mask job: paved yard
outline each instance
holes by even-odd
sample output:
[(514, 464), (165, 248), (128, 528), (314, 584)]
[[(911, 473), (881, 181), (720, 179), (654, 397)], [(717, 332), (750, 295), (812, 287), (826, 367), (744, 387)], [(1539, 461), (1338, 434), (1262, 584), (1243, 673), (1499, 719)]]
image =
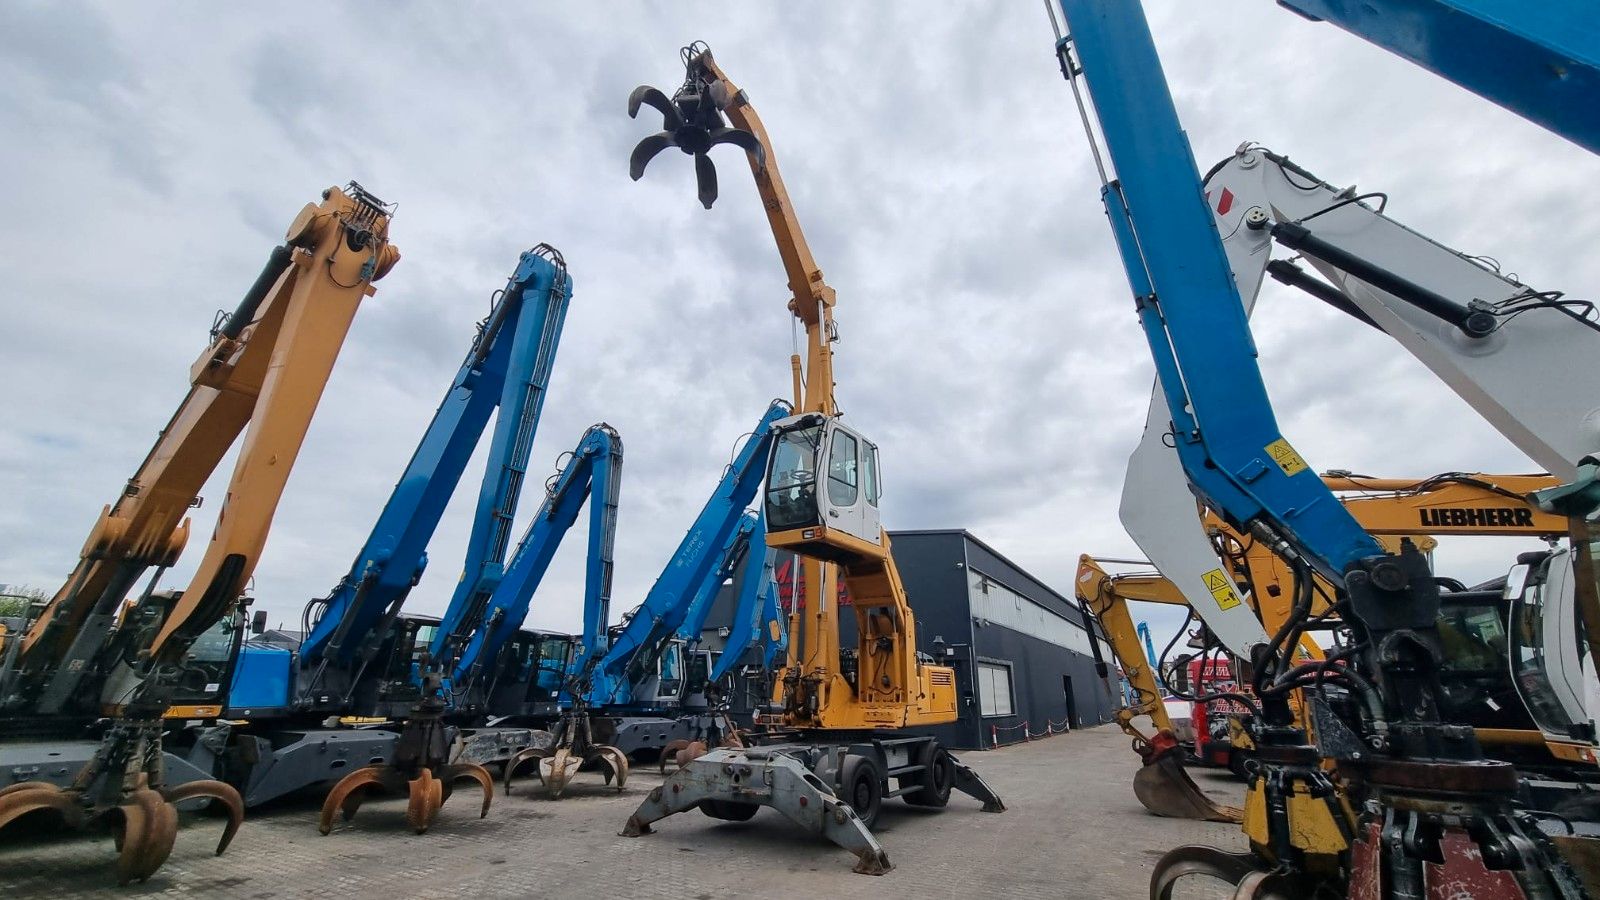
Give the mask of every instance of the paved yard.
[[(316, 800), (304, 799), (253, 812), (225, 857), (211, 856), (221, 825), (205, 816), (186, 817), (175, 852), (150, 883), (117, 890), (111, 873), (114, 852), (109, 835), (36, 837), (7, 828), (0, 851), (0, 897), (106, 897), (206, 893), (248, 900), (325, 896), (344, 898), (467, 897), (668, 897), (692, 900), (732, 897), (846, 896), (870, 891), (876, 897), (1144, 898), (1152, 863), (1168, 848), (1189, 841), (1243, 847), (1236, 826), (1159, 819), (1144, 813), (1130, 790), (1136, 759), (1122, 733), (1109, 725), (1005, 749), (961, 755), (991, 783), (1010, 808), (1004, 815), (984, 814), (970, 798), (957, 794), (942, 813), (913, 809), (896, 800), (887, 804), (876, 832), (897, 869), (882, 878), (853, 875), (849, 853), (798, 831), (774, 811), (764, 810), (747, 824), (719, 823), (694, 811), (659, 822), (654, 835), (627, 839), (616, 834), (644, 794), (660, 780), (653, 768), (640, 767), (623, 795), (601, 786), (598, 775), (581, 774), (560, 802), (532, 795), (497, 796), (487, 819), (476, 819), (477, 789), (464, 787), (444, 808), (430, 833), (418, 837), (405, 828), (403, 802), (373, 802), (326, 838), (315, 832)], [(1243, 787), (1225, 774), (1203, 770), (1195, 777), (1216, 799), (1238, 805)]]

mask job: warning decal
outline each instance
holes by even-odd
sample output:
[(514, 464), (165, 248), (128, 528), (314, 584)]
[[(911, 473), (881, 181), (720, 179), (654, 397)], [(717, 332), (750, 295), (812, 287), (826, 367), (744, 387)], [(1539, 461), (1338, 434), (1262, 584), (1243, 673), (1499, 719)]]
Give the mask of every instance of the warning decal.
[(1206, 588), (1221, 610), (1229, 610), (1239, 605), (1241, 601), (1233, 583), (1220, 568), (1211, 570), (1203, 574), (1202, 578)]
[(1304, 460), (1285, 439), (1280, 438), (1264, 447), (1266, 451), (1287, 476), (1293, 476), (1309, 468), (1308, 464)]

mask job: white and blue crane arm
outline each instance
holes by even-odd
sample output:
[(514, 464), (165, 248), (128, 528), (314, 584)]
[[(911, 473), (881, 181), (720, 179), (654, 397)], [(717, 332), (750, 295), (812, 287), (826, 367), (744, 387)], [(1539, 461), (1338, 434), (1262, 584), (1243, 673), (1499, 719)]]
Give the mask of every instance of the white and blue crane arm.
[[(300, 649), (301, 664), (351, 665), (358, 653), (370, 651), (427, 567), (426, 549), (492, 414), (501, 409), (489, 474), (501, 467), (525, 468), (527, 448), (500, 436), (508, 431), (531, 438), (571, 285), (555, 251), (540, 246), (523, 254), (518, 267), (479, 328), (469, 352), (352, 567), (326, 599), (312, 602), (322, 608)], [(523, 391), (533, 378), (541, 385), (531, 405), (514, 392)], [(498, 493), (497, 508), (515, 503), (514, 492)]]
[(614, 546), (623, 454), (621, 438), (611, 426), (601, 423), (587, 429), (565, 467), (553, 481), (542, 504), (518, 544), (495, 591), (473, 609), (453, 609), (454, 631), (440, 628), (428, 650), (434, 659), (449, 660), (452, 686), (457, 693), (468, 688), (521, 626), (534, 595), (565, 535), (575, 523), (586, 502), (593, 498), (589, 517), (585, 603), (585, 624), (578, 651), (589, 655), (603, 649), (613, 572)]
[(642, 602), (615, 637), (602, 659), (576, 659), (571, 671), (587, 704), (598, 706), (628, 703), (634, 686), (652, 670), (656, 659), (677, 635), (701, 589), (716, 576), (720, 558), (764, 481), (767, 456), (772, 442), (772, 424), (791, 414), (788, 402), (774, 401), (735, 455), (704, 507)]
[[(1410, 229), (1384, 213), (1387, 195), (1332, 185), (1287, 158), (1264, 147), (1245, 145), (1215, 167), (1209, 177), (1210, 209), (1231, 257), (1258, 285), (1263, 272), (1304, 291), (1387, 333), (1540, 467), (1566, 481), (1575, 478), (1580, 460), (1600, 454), (1600, 373), (1589, 363), (1600, 355), (1600, 313), (1592, 302), (1523, 284), (1491, 258), (1462, 253)], [(1322, 276), (1320, 280), (1285, 258), (1293, 254)]]
[(1466, 89), (1593, 152), (1600, 153), (1600, 51), (1600, 17), (1592, 0), (1278, 0), (1280, 5), (1312, 20), (1326, 21), (1429, 70)]
[(1242, 533), (1252, 532), (1339, 584), (1346, 569), (1361, 560), (1384, 555), (1381, 547), (1342, 506), (1280, 432), (1260, 372), (1246, 314), (1206, 202), (1193, 155), (1179, 121), (1142, 9), (1137, 4), (1060, 0), (1070, 31), (1058, 48), (1076, 91), (1080, 72), (1091, 86), (1100, 129), (1117, 180), (1106, 180), (1102, 196), (1171, 415), (1172, 440), (1194, 491)]

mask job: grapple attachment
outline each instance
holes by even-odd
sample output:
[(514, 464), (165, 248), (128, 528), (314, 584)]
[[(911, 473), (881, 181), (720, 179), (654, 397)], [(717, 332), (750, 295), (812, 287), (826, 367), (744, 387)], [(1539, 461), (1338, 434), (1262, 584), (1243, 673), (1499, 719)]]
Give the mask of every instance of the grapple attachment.
[[(174, 848), (178, 821), (176, 803), (203, 798), (218, 800), (226, 807), (229, 819), (215, 853), (223, 854), (243, 822), (243, 800), (230, 785), (214, 781), (192, 781), (172, 789), (151, 788), (153, 774), (159, 786), (160, 764), (156, 762), (152, 771), (129, 772), (131, 789), (110, 792), (108, 801), (95, 801), (94, 779), (104, 771), (93, 764), (75, 785), (64, 789), (46, 782), (24, 782), (0, 789), (0, 828), (31, 812), (50, 809), (69, 827), (80, 828), (101, 819), (111, 822), (118, 856), (116, 870), (119, 885), (145, 881), (162, 867)], [(121, 779), (124, 773), (107, 773)]]
[(362, 767), (341, 779), (325, 798), (318, 824), (320, 833), (327, 835), (332, 829), (335, 812), (341, 813), (344, 821), (350, 821), (373, 789), (391, 793), (405, 792), (408, 796), (407, 821), (416, 834), (425, 833), (452, 792), (454, 783), (465, 778), (475, 781), (483, 792), (479, 818), (487, 816), (493, 798), (493, 778), (483, 766), (470, 762), (450, 762), (449, 742), (442, 716), (445, 706), (440, 696), (441, 682), (436, 671), (424, 674), (424, 698), (413, 710), (402, 730), (392, 763)]
[(529, 761), (537, 760), (537, 774), (551, 799), (559, 799), (572, 775), (585, 765), (601, 766), (605, 783), (609, 784), (615, 779), (615, 788), (620, 792), (625, 786), (630, 770), (626, 754), (616, 747), (593, 742), (589, 713), (580, 709), (567, 712), (557, 727), (552, 745), (545, 747), (530, 747), (518, 753), (507, 762), (504, 771), (505, 792), (510, 794), (514, 773)]
[(710, 53), (703, 43), (696, 43), (682, 50), (686, 71), (685, 81), (670, 98), (658, 88), (642, 85), (633, 91), (628, 100), (628, 116), (637, 118), (641, 106), (650, 106), (663, 116), (663, 130), (645, 138), (634, 149), (630, 158), (630, 178), (640, 180), (650, 161), (665, 148), (674, 147), (694, 157), (699, 199), (705, 208), (710, 209), (718, 195), (717, 177), (714, 166), (707, 154), (717, 144), (733, 144), (750, 154), (758, 171), (765, 167), (766, 152), (759, 139), (751, 132), (728, 125), (723, 114), (735, 97), (730, 95), (727, 83), (709, 70)]

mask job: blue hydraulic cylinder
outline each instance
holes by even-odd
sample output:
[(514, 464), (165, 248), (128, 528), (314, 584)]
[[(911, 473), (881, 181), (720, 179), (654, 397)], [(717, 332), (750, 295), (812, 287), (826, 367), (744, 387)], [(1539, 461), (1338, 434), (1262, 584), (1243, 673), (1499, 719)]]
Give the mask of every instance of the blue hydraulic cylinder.
[(457, 632), (438, 631), (429, 651), (437, 659), (450, 659), (452, 645), (462, 646), (455, 656), (450, 676), (456, 693), (470, 689), (481, 672), (522, 625), (535, 592), (564, 536), (575, 522), (586, 501), (596, 498), (590, 509), (585, 601), (585, 633), (576, 652), (583, 657), (603, 649), (613, 573), (614, 547), (623, 454), (620, 436), (609, 426), (602, 423), (588, 428), (520, 541), (501, 580), (481, 610), (457, 618)]
[(1341, 584), (1345, 568), (1358, 559), (1383, 552), (1286, 441), (1278, 428), (1259, 368), (1249, 326), (1205, 197), (1192, 151), (1183, 132), (1141, 7), (1136, 3), (1059, 0), (1071, 33), (1063, 41), (1074, 51), (1090, 89), (1116, 177), (1102, 195), (1172, 418), (1174, 444), (1193, 489), (1234, 526), (1248, 532), (1254, 523), (1264, 524), (1323, 575)]
[(750, 645), (760, 643), (762, 665), (770, 669), (778, 654), (787, 649), (786, 621), (779, 609), (775, 580), (773, 576), (773, 551), (765, 547), (764, 503), (751, 518), (755, 521), (749, 536), (750, 548), (744, 555), (734, 610), (722, 652), (711, 673), (711, 681), (719, 681), (734, 669)]
[[(565, 272), (537, 249), (524, 253), (518, 267), (480, 329), (471, 349), (352, 567), (325, 600), (322, 614), (301, 647), (301, 666), (324, 661), (347, 666), (380, 622), (394, 615), (427, 566), (426, 548), (489, 420), (511, 386), (524, 386), (543, 355), (542, 381), (531, 408), (517, 401), (503, 411), (500, 432), (515, 425), (530, 437), (570, 292)], [(516, 447), (496, 446), (506, 464), (526, 465), (526, 448), (520, 448), (522, 463), (515, 463)]]
[(1427, 69), (1456, 84), (1583, 147), (1600, 154), (1600, 32), (1600, 10), (1592, 0), (1279, 0), (1279, 4), (1308, 18), (1328, 22)]
[(790, 414), (789, 404), (775, 400), (737, 453), (702, 510), (644, 600), (599, 660), (576, 658), (571, 672), (585, 702), (593, 706), (629, 703), (635, 680), (644, 673), (640, 662), (656, 658), (685, 622), (698, 591), (713, 576), (719, 557), (764, 482), (766, 461), (772, 438), (772, 424)]

